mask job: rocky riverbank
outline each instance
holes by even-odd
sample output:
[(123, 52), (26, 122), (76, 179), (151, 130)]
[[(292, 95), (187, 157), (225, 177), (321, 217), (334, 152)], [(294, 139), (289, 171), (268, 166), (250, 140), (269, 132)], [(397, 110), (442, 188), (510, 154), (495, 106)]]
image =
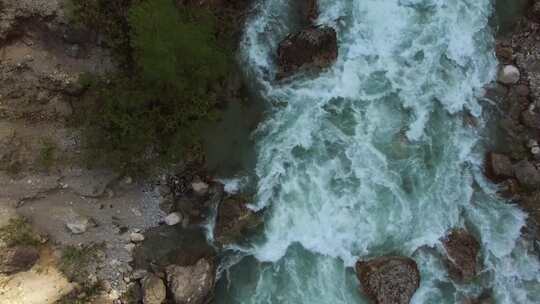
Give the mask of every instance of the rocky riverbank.
[[(261, 215), (246, 209), (247, 197), (226, 193), (223, 186), (206, 173), (204, 162), (188, 161), (143, 179), (137, 178), (105, 168), (87, 168), (81, 134), (74, 121), (76, 112), (80, 110), (82, 97), (89, 93), (82, 83), (85, 75), (109, 75), (119, 69), (108, 45), (95, 31), (74, 24), (69, 1), (6, 0), (0, 3), (0, 170), (0, 298), (0, 302), (13, 304), (82, 303), (138, 303), (142, 298), (147, 303), (162, 303), (166, 298), (183, 304), (191, 296), (186, 287), (197, 293), (200, 287), (192, 278), (200, 275), (205, 290), (195, 303), (201, 303), (210, 299), (217, 272), (217, 253), (207, 241), (204, 227), (216, 211), (219, 221), (215, 233), (223, 243), (240, 240), (246, 232), (257, 227)], [(237, 41), (248, 6), (248, 1), (178, 1), (178, 5), (198, 7), (215, 11), (219, 19), (233, 27), (220, 29)], [(242, 85), (237, 76), (235, 82), (225, 99), (236, 100)], [(190, 238), (191, 247), (177, 247), (183, 238)], [(153, 247), (157, 241), (161, 249), (156, 252)]]
[(500, 63), (500, 69), (497, 81), (488, 91), (488, 98), (495, 102), (500, 111), (493, 120), (493, 124), (497, 127), (498, 142), (494, 150), (489, 152), (486, 156), (486, 175), (501, 188), (501, 195), (509, 198), (528, 214), (528, 224), (524, 232), (529, 237), (535, 239), (537, 245), (540, 239), (539, 225), (540, 221), (540, 202), (539, 198), (540, 182), (540, 173), (539, 169), (540, 151), (539, 143), (540, 119), (540, 51), (538, 44), (538, 36), (540, 29), (540, 1), (531, 1), (527, 14), (518, 24), (514, 32), (497, 40), (496, 53)]

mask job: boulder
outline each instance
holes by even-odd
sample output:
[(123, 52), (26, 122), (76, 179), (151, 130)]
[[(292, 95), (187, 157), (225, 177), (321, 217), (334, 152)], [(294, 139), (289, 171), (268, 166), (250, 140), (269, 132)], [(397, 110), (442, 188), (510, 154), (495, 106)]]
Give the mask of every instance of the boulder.
[(540, 187), (540, 173), (534, 165), (530, 162), (526, 160), (522, 160), (513, 166), (515, 176), (520, 184), (525, 187), (531, 189), (536, 189)]
[(420, 273), (415, 261), (406, 257), (392, 256), (390, 257), (381, 257), (366, 261), (358, 261), (356, 265), (357, 276), (366, 295), (376, 304), (408, 304), (413, 295), (418, 288), (420, 283)]
[(293, 35), (287, 36), (284, 40), (280, 42), (277, 53), (278, 65), (278, 71), (277, 78), (281, 79), (291, 75), (299, 70), (309, 68), (325, 68), (331, 66), (336, 59), (338, 55), (337, 36), (336, 32), (333, 28), (326, 26), (311, 26)]
[(512, 65), (507, 65), (503, 67), (502, 67), (499, 72), (498, 79), (499, 82), (507, 85), (516, 84), (520, 79), (520, 72), (518, 68)]
[(0, 248), (0, 273), (8, 275), (23, 271), (29, 270), (36, 262), (39, 258), (39, 251), (35, 247), (31, 246), (15, 246), (8, 248)]
[(512, 164), (510, 158), (504, 155), (492, 152), (487, 153), (486, 166), (486, 172), (488, 177), (493, 181), (497, 182), (513, 177), (513, 171)]
[(169, 265), (166, 269), (166, 273), (168, 286), (174, 298), (175, 304), (202, 304), (206, 302), (213, 292), (216, 274), (215, 268), (212, 261), (202, 258), (195, 265), (187, 266)]
[(165, 302), (166, 296), (166, 288), (164, 283), (162, 279), (157, 276), (153, 274), (147, 274), (141, 281), (142, 292), (143, 298), (143, 304), (161, 304)]
[(236, 242), (242, 239), (244, 235), (261, 224), (262, 224), (262, 219), (261, 214), (248, 208), (248, 202), (245, 196), (237, 195), (226, 197), (221, 203), (218, 208), (218, 212), (216, 222), (214, 229), (214, 239), (221, 244), (228, 244)]
[(477, 257), (480, 249), (480, 245), (474, 236), (473, 236), (464, 229), (455, 229), (450, 232), (449, 235), (444, 238), (443, 243), (448, 258), (446, 262), (450, 276), (455, 279), (461, 281), (467, 281), (471, 279), (476, 275), (477, 263)]

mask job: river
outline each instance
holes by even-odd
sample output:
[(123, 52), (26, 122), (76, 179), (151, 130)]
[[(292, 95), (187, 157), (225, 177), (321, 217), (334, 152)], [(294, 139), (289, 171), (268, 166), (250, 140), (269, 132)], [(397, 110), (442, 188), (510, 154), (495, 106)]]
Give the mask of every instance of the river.
[[(497, 62), (494, 53), (494, 30), (489, 25), (494, 5), (488, 0), (321, 0), (318, 23), (332, 25), (338, 32), (339, 58), (333, 67), (317, 75), (302, 75), (281, 83), (275, 82), (275, 51), (280, 40), (296, 28), (289, 0), (259, 0), (247, 25), (240, 58), (247, 74), (265, 101), (268, 113), (253, 136), (256, 146), (256, 168), (250, 184), (256, 193), (255, 209), (266, 208), (264, 231), (250, 242), (232, 249), (243, 254), (232, 257), (216, 294), (216, 303), (260, 304), (267, 303), (314, 304), (369, 303), (361, 293), (352, 267), (357, 260), (389, 254), (410, 256), (418, 263), (422, 279), (411, 303), (459, 303), (464, 298), (490, 290), (497, 303), (540, 303), (540, 265), (530, 243), (519, 236), (525, 221), (525, 213), (497, 197), (495, 186), (485, 179), (482, 173), (484, 149), (485, 108), (492, 106), (483, 100), (483, 87), (496, 77)], [(476, 279), (466, 284), (457, 284), (449, 279), (441, 257), (445, 254), (440, 241), (451, 228), (467, 227), (481, 242), (482, 270)], [(478, 128), (473, 128), (463, 122), (465, 112), (478, 118)]]

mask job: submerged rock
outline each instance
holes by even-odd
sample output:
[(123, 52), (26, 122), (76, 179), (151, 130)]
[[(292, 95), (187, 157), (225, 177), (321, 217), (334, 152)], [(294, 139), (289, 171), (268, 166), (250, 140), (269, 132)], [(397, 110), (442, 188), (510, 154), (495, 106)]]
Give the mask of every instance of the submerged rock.
[(494, 181), (497, 182), (504, 180), (513, 176), (513, 171), (512, 164), (510, 158), (504, 155), (492, 152), (487, 153), (486, 166), (486, 172), (488, 177)]
[(298, 1), (298, 7), (299, 13), (301, 17), (305, 23), (311, 25), (315, 22), (319, 15), (318, 0), (300, 0), (302, 1)]
[(166, 296), (166, 288), (164, 283), (162, 279), (157, 276), (153, 274), (146, 275), (141, 281), (142, 292), (143, 296), (143, 304), (161, 304), (165, 302)]
[(448, 256), (447, 265), (450, 276), (457, 280), (463, 281), (467, 281), (471, 279), (476, 275), (477, 263), (477, 257), (480, 249), (480, 245), (474, 236), (473, 236), (464, 229), (455, 229), (443, 240), (443, 244), (446, 250)]
[(261, 214), (248, 208), (248, 200), (243, 196), (238, 195), (234, 196), (231, 196), (223, 200), (219, 206), (214, 233), (214, 237), (217, 242), (221, 244), (228, 244), (236, 242), (242, 239), (246, 233), (260, 225), (262, 222)]
[(408, 304), (413, 295), (418, 288), (420, 283), (420, 274), (416, 262), (412, 259), (404, 257), (395, 256), (393, 257), (381, 257), (366, 261), (358, 261), (356, 265), (356, 272), (359, 280), (366, 295), (377, 304)]
[(279, 71), (277, 77), (279, 79), (285, 78), (302, 69), (309, 68), (325, 68), (331, 66), (338, 56), (337, 33), (333, 28), (326, 26), (317, 27), (312, 26), (295, 34), (287, 36), (279, 45), (277, 54)]
[(35, 247), (31, 246), (17, 246), (9, 248), (0, 248), (0, 273), (5, 274), (12, 274), (23, 271), (29, 270), (36, 262), (39, 258), (39, 251)]
[(166, 268), (167, 282), (169, 288), (174, 297), (175, 304), (201, 304), (206, 303), (213, 291), (216, 273), (213, 262), (203, 258), (198, 261), (194, 266), (185, 266), (171, 265)]

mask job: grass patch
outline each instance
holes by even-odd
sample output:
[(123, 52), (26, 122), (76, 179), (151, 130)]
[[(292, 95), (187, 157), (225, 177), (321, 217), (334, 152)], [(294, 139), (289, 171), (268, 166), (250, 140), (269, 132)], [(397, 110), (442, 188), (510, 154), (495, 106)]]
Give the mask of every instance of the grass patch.
[(91, 303), (91, 300), (103, 290), (102, 282), (98, 281), (91, 281), (89, 277), (90, 271), (102, 261), (100, 253), (104, 246), (104, 244), (87, 244), (89, 245), (73, 246), (67, 246), (63, 248), (59, 263), (58, 264), (59, 269), (71, 282), (75, 282), (79, 285), (74, 291), (60, 299), (56, 304), (80, 304)]
[(76, 246), (67, 246), (63, 249), (59, 264), (59, 270), (71, 281), (80, 283), (84, 285), (88, 281), (89, 268), (92, 264), (100, 262), (100, 257), (99, 253), (103, 245), (93, 244), (88, 245)]
[(41, 146), (38, 161), (39, 165), (46, 170), (48, 170), (53, 166), (56, 161), (57, 146), (56, 145), (52, 140), (48, 139), (44, 139), (41, 143)]
[(40, 240), (33, 231), (30, 225), (27, 220), (20, 218), (10, 219), (8, 225), (0, 228), (0, 241), (8, 247), (19, 246), (37, 246), (40, 244)]

